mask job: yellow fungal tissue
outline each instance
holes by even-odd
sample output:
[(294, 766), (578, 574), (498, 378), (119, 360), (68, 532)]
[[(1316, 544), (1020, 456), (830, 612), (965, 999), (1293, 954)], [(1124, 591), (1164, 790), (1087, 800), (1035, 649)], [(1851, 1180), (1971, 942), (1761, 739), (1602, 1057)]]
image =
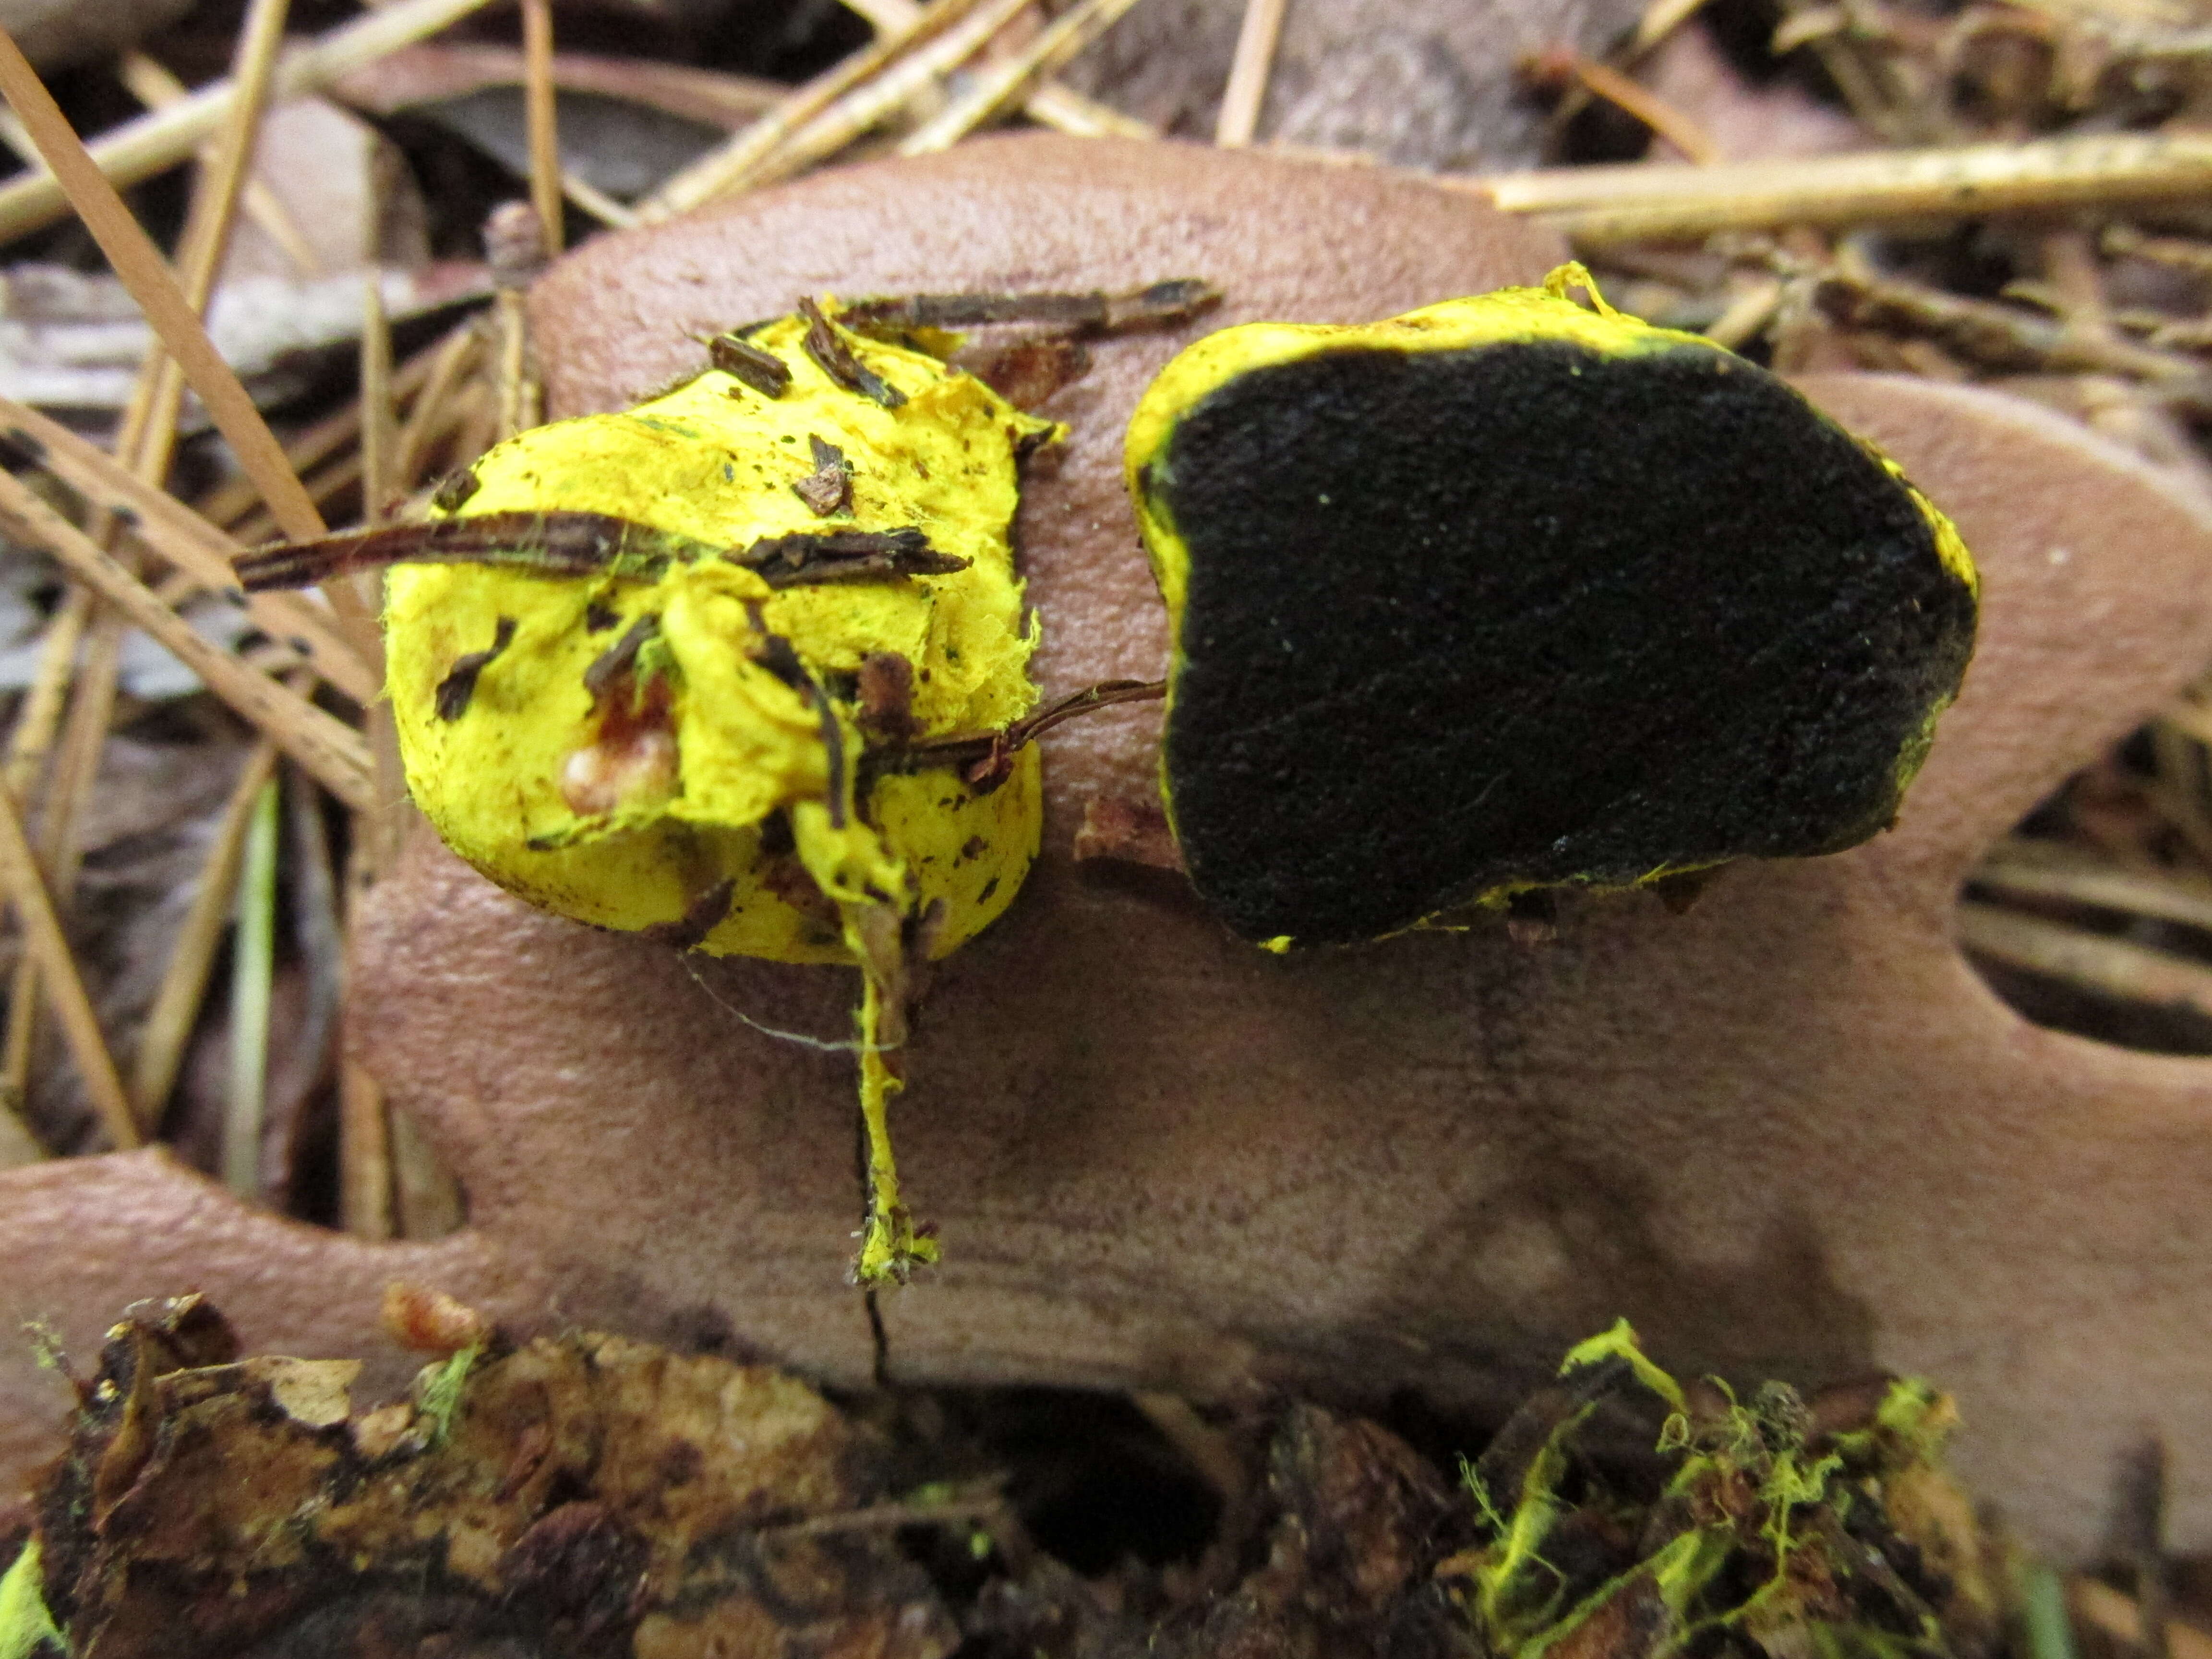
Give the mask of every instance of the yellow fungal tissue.
[[(1058, 430), (1014, 409), (980, 381), (921, 353), (866, 341), (866, 364), (896, 406), (842, 385), (801, 347), (811, 321), (795, 315), (757, 330), (748, 343), (788, 369), (780, 396), (715, 368), (628, 411), (563, 421), (517, 434), (474, 464), (473, 487), (447, 517), (586, 512), (652, 528), (683, 553), (623, 561), (583, 578), (506, 563), (399, 563), (387, 577), (388, 686), (412, 795), (450, 846), (500, 885), (553, 912), (617, 930), (669, 929), (704, 951), (808, 963), (864, 961), (858, 913), (887, 908), (940, 957), (991, 922), (1013, 899), (1037, 850), (1041, 811), (1036, 754), (1024, 748), (997, 787), (972, 788), (952, 767), (873, 770), (871, 748), (1005, 728), (1036, 701), (1027, 666), (1034, 643), (1009, 545), (1019, 451)], [(787, 583), (734, 557), (766, 540), (920, 531), (941, 572), (849, 579), (834, 564)]]

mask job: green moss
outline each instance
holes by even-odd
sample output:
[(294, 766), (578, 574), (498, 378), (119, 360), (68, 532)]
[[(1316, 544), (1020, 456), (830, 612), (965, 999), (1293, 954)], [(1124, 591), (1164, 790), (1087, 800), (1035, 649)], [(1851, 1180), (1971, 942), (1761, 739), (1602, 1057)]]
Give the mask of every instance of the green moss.
[(428, 1444), (432, 1447), (441, 1446), (449, 1437), (453, 1419), (459, 1409), (467, 1378), (484, 1349), (478, 1342), (461, 1349), (428, 1375), (419, 1389), (418, 1409), (428, 1431)]
[[(1488, 1652), (1513, 1659), (1589, 1646), (1646, 1656), (1757, 1650), (1826, 1659), (1932, 1659), (1957, 1653), (1986, 1621), (1978, 1579), (1954, 1569), (1972, 1553), (1958, 1546), (1948, 1484), (1934, 1465), (1952, 1419), (1948, 1400), (1917, 1381), (1893, 1381), (1860, 1426), (1830, 1433), (1790, 1386), (1769, 1382), (1744, 1399), (1717, 1378), (1687, 1389), (1645, 1356), (1625, 1321), (1569, 1352), (1557, 1384), (1528, 1405), (1464, 1478), (1486, 1540), (1439, 1569), (1462, 1601)], [(1651, 1445), (1657, 1463), (1625, 1474), (1610, 1467), (1603, 1446), (1617, 1439), (1623, 1414), (1658, 1424)]]
[(60, 1655), (66, 1644), (44, 1601), (39, 1544), (34, 1538), (27, 1543), (6, 1573), (0, 1576), (0, 1659), (39, 1659), (46, 1654)]

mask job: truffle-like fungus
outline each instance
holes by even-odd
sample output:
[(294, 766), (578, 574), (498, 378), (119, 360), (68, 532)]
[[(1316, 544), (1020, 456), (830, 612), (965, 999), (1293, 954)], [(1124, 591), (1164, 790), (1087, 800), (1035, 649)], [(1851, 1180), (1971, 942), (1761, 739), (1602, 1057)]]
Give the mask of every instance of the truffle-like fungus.
[[(1741, 858), (1831, 854), (1887, 828), (1964, 672), (1976, 629), (1977, 576), (1951, 525), (1881, 454), (1844, 432), (1780, 380), (1698, 336), (1653, 327), (1607, 307), (1578, 266), (1560, 267), (1541, 289), (1510, 289), (1361, 327), (1255, 324), (1212, 334), (1171, 362), (1143, 398), (1127, 435), (1128, 477), (1174, 635), (1162, 787), (1194, 885), (1236, 933), (1273, 948), (1360, 940), (1412, 927), (1453, 907), (1557, 884), (1622, 888)], [(1594, 311), (1569, 300), (1571, 285), (1589, 289)]]
[[(410, 793), (448, 844), (495, 882), (550, 911), (603, 927), (674, 937), (712, 953), (860, 965), (868, 979), (859, 1043), (870, 1152), (870, 1209), (857, 1275), (872, 1282), (935, 1255), (900, 1206), (884, 1115), (897, 1073), (908, 959), (944, 955), (986, 926), (1013, 900), (1039, 847), (1041, 803), (1036, 750), (1013, 752), (986, 781), (945, 765), (872, 764), (863, 671), (890, 655), (910, 665), (899, 728), (912, 741), (1004, 731), (1034, 703), (1028, 631), (1009, 541), (1019, 454), (1060, 429), (1016, 410), (981, 383), (919, 351), (848, 337), (828, 308), (811, 302), (714, 354), (714, 367), (630, 410), (562, 422), (517, 434), (479, 459), (431, 522), (275, 550), (240, 562), (250, 587), (303, 581), (362, 565), (388, 564), (388, 686)], [(841, 527), (825, 531), (810, 488), (834, 470)]]

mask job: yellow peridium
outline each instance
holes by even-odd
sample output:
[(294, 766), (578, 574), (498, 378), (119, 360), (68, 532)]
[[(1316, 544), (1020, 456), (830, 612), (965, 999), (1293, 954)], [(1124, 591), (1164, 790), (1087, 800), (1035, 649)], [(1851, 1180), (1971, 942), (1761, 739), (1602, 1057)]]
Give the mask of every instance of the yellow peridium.
[[(870, 1281), (935, 1254), (905, 1223), (882, 1128), (884, 1098), (898, 1085), (877, 1051), (878, 991), (897, 976), (885, 953), (919, 948), (941, 957), (988, 924), (1012, 901), (1039, 847), (1041, 801), (1036, 752), (1023, 749), (1003, 783), (978, 791), (950, 766), (879, 774), (864, 768), (863, 664), (902, 659), (910, 673), (906, 740), (1001, 730), (1036, 702), (1027, 667), (1033, 645), (1007, 535), (1018, 497), (1015, 449), (1059, 430), (1013, 408), (980, 381), (910, 349), (847, 338), (904, 401), (891, 408), (838, 384), (802, 348), (806, 320), (791, 316), (750, 337), (790, 368), (789, 386), (773, 398), (717, 369), (627, 411), (564, 421), (517, 434), (473, 465), (476, 486), (452, 515), (589, 512), (639, 523), (706, 550), (743, 550), (765, 537), (920, 528), (934, 552), (968, 561), (951, 573), (783, 586), (711, 551), (642, 570), (617, 565), (587, 578), (482, 563), (398, 565), (387, 586), (388, 686), (410, 793), (447, 843), (489, 878), (538, 906), (605, 928), (674, 930), (704, 951), (796, 963), (859, 963), (869, 974), (861, 1059), (878, 1186), (858, 1273)], [(849, 510), (819, 515), (792, 487), (816, 471), (815, 440), (841, 449), (852, 474)], [(481, 662), (465, 698), (452, 694), (457, 664)]]
[[(1144, 393), (1125, 434), (1127, 483), (1171, 629), (1162, 794), (1194, 885), (1232, 929), (1271, 950), (1378, 937), (1535, 886), (1626, 887), (1742, 857), (1831, 853), (1885, 828), (1923, 759), (1971, 650), (1978, 578), (1954, 526), (1883, 455), (1838, 428), (1779, 382), (1703, 337), (1650, 325), (1607, 306), (1580, 265), (1564, 265), (1538, 288), (1510, 288), (1354, 326), (1255, 323), (1212, 333), (1176, 356)], [(1852, 578), (1875, 597), (1870, 624), (1929, 609), (1928, 635), (1875, 663), (1866, 676), (1890, 702), (1862, 719), (1832, 641), (1805, 646), (1802, 672), (1869, 753), (1823, 821), (1816, 783), (1802, 785), (1796, 821), (1699, 822), (1705, 802), (1729, 793), (1727, 775), (1696, 775), (1621, 738), (1681, 685), (1642, 676), (1638, 628), (1686, 629), (1700, 606), (1784, 568), (1774, 549), (1718, 485), (1747, 460), (1765, 465), (1799, 443), (1915, 551), (1909, 581)], [(1687, 500), (1673, 521), (1692, 553), (1726, 549), (1704, 581), (1674, 575), (1645, 530)], [(1695, 692), (1726, 684), (1738, 660), (1721, 653), (1683, 672)], [(1824, 607), (1816, 568), (1806, 610), (1751, 643), (1764, 653)], [(1590, 685), (1580, 711), (1589, 732), (1543, 723)], [(1662, 390), (1626, 411), (1616, 392), (1632, 374)], [(1587, 817), (1571, 794), (1577, 773), (1598, 777)], [(1576, 609), (1592, 591), (1628, 592), (1633, 576), (1632, 601)], [(1486, 732), (1538, 730), (1517, 751)], [(1741, 417), (1734, 428), (1706, 428), (1711, 405)], [(1754, 743), (1735, 756), (1743, 772), (1765, 763)], [(1844, 570), (1863, 547), (1821, 548)], [(1817, 504), (1790, 532), (1826, 522)], [(1486, 365), (1527, 364), (1520, 381)], [(1511, 661), (1505, 684), (1480, 677)]]

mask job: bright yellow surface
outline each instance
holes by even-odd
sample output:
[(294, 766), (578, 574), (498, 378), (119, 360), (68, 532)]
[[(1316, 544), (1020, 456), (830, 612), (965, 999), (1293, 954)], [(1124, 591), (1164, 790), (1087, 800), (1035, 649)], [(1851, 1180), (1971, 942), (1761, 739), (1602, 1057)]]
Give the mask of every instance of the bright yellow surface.
[[(1012, 900), (1036, 851), (1042, 811), (1035, 752), (1024, 750), (1009, 781), (978, 797), (947, 768), (884, 778), (864, 800), (854, 790), (862, 750), (850, 682), (866, 654), (896, 651), (915, 666), (912, 714), (923, 737), (1000, 729), (1031, 708), (1030, 649), (1007, 536), (1018, 495), (1013, 443), (1054, 428), (1012, 408), (979, 381), (921, 354), (847, 337), (867, 366), (907, 395), (890, 410), (835, 384), (799, 348), (805, 324), (794, 316), (752, 337), (791, 367), (790, 387), (772, 399), (714, 370), (623, 414), (590, 416), (519, 434), (475, 464), (479, 485), (457, 514), (556, 510), (605, 513), (732, 550), (784, 533), (921, 527), (935, 550), (971, 561), (955, 574), (771, 589), (757, 574), (709, 556), (652, 577), (564, 577), (485, 565), (400, 565), (387, 579), (388, 684), (411, 793), (450, 845), (494, 880), (547, 909), (617, 930), (678, 922), (724, 881), (733, 883), (729, 909), (700, 948), (801, 963), (859, 960), (848, 908), (877, 903), (910, 918), (944, 901), (933, 950), (941, 956), (987, 925)], [(671, 763), (628, 775), (601, 811), (580, 811), (563, 784), (604, 731), (584, 674), (640, 617), (660, 630), (639, 655), (638, 698), (657, 682), (667, 700)], [(810, 435), (841, 447), (854, 472), (851, 513), (818, 518), (790, 488), (814, 470)], [(842, 763), (836, 767), (814, 701), (755, 659), (764, 630), (788, 640), (811, 681), (830, 693)], [(515, 623), (512, 642), (483, 669), (459, 718), (440, 718), (436, 694), (459, 658), (491, 647), (501, 617)], [(781, 810), (797, 844), (775, 858), (762, 851), (763, 823)]]

